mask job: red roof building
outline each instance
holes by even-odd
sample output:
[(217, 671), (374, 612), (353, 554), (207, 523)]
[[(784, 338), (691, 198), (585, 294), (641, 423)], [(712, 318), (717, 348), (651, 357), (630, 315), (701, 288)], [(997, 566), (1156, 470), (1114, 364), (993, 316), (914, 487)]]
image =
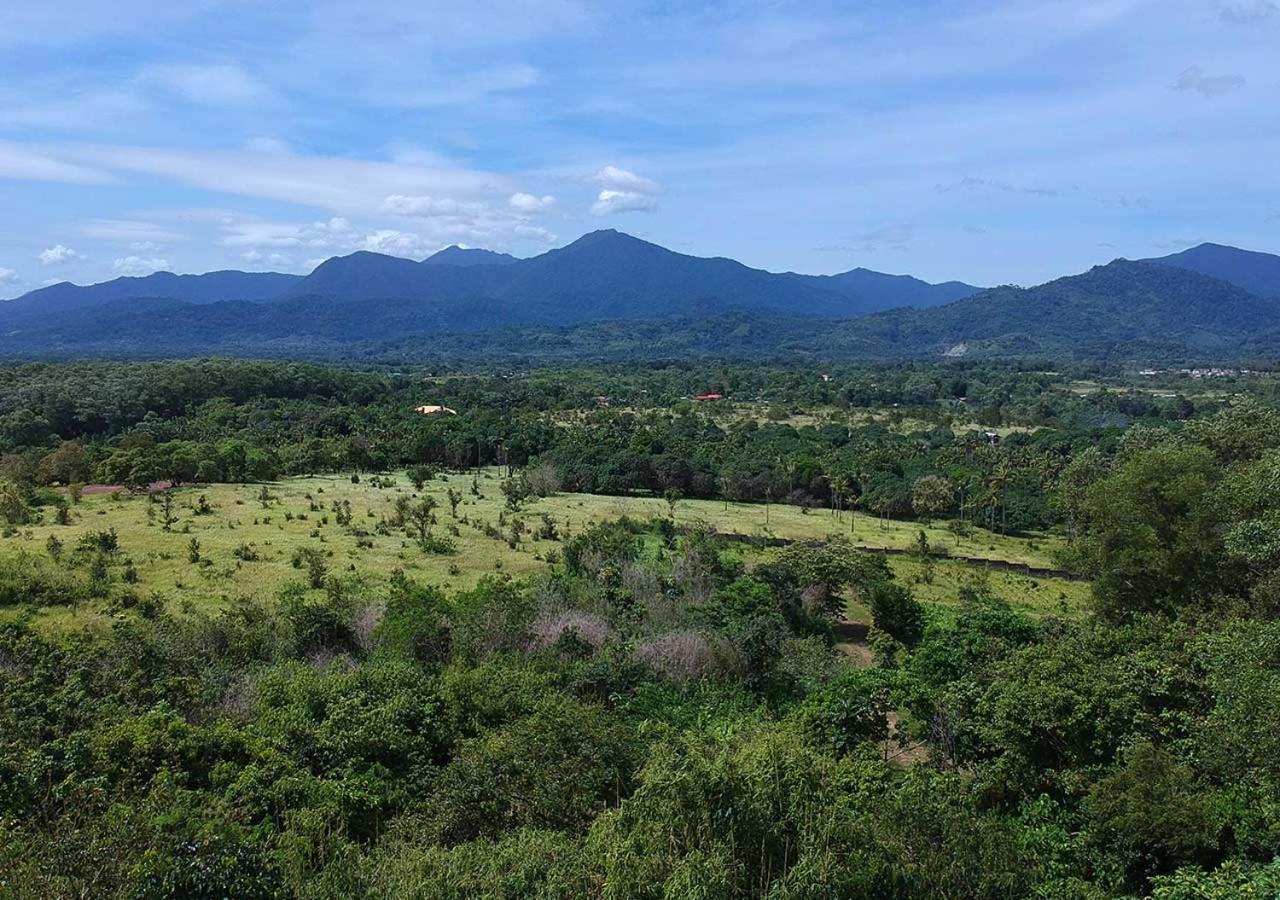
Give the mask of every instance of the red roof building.
[(723, 399), (722, 395), (718, 393), (709, 393), (707, 394), (699, 395), (695, 397), (695, 400), (700, 401), (715, 401)]

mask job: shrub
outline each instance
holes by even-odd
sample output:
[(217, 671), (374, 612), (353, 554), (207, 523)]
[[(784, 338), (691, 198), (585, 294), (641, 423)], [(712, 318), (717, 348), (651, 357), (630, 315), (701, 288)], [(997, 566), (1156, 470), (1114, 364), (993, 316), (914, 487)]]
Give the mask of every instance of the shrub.
[(871, 611), (874, 626), (890, 635), (907, 647), (914, 647), (920, 640), (924, 631), (925, 620), (923, 607), (906, 588), (893, 583), (879, 582), (866, 591), (866, 598)]
[(713, 675), (728, 668), (724, 652), (717, 653), (710, 642), (700, 633), (690, 630), (682, 630), (667, 633), (645, 640), (637, 644), (634, 651), (637, 658), (663, 678), (679, 682), (687, 682)]
[(571, 634), (592, 650), (599, 650), (613, 634), (613, 630), (607, 621), (598, 616), (578, 610), (570, 610), (564, 612), (542, 616), (534, 620), (530, 628), (531, 636), (530, 645), (536, 649), (546, 649), (555, 645), (567, 634)]
[(89, 591), (86, 585), (66, 570), (26, 553), (20, 553), (16, 556), (0, 558), (0, 606), (9, 606), (29, 603), (41, 606), (74, 604), (88, 598)]

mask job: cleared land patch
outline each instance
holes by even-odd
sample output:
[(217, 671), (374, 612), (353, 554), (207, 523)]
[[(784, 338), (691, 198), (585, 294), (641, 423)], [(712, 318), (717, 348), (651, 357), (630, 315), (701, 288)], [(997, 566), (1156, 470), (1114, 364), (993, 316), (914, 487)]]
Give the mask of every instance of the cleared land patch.
[[(174, 489), (168, 531), (160, 498), (120, 492), (88, 494), (72, 507), (71, 525), (55, 525), (52, 516), (0, 542), (0, 553), (44, 555), (51, 536), (70, 549), (84, 536), (114, 528), (118, 537), (122, 570), (127, 560), (137, 574), (128, 589), (142, 598), (154, 593), (180, 599), (185, 608), (214, 609), (241, 597), (272, 597), (285, 583), (307, 581), (306, 568), (293, 562), (300, 551), (319, 550), (328, 573), (382, 580), (399, 568), (416, 579), (454, 589), (468, 588), (486, 574), (528, 575), (542, 570), (563, 541), (593, 524), (628, 516), (637, 519), (666, 518), (673, 508), (662, 498), (633, 496), (619, 497), (565, 493), (525, 502), (516, 512), (505, 508), (499, 469), (452, 473), (430, 480), (419, 493), (404, 473), (381, 476), (334, 475), (292, 478), (268, 484), (215, 484)], [(804, 511), (794, 506), (679, 500), (673, 510), (680, 525), (703, 525), (724, 533), (795, 540), (845, 535), (866, 548), (915, 549), (922, 529), (935, 551), (1049, 568), (1062, 541), (1055, 536), (1011, 537), (976, 529), (960, 538), (941, 525), (878, 520), (869, 516), (843, 514), (838, 520), (827, 510)], [(937, 558), (929, 571), (917, 556), (893, 556), (889, 565), (923, 602), (952, 603), (963, 585), (978, 583), (1017, 606), (1038, 614), (1080, 607), (1088, 595), (1088, 585), (1052, 578), (1038, 578)], [(454, 553), (428, 553), (394, 521), (397, 500), (419, 501), (425, 495), (436, 501), (434, 534), (454, 542)], [(111, 620), (101, 603), (44, 607), (38, 617), (47, 622), (102, 628)], [(744, 546), (739, 550), (748, 563), (771, 551)], [(553, 524), (557, 540), (542, 537), (547, 521)], [(456, 519), (451, 512), (450, 493), (458, 499)], [(193, 539), (200, 560), (192, 561)]]

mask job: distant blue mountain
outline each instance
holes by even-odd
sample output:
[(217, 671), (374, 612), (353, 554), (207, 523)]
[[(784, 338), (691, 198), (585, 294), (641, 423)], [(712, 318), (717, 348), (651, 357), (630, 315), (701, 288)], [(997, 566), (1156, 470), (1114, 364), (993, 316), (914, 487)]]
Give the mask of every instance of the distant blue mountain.
[(274, 273), (255, 273), (228, 270), (196, 275), (179, 275), (168, 272), (157, 272), (144, 277), (123, 277), (93, 285), (83, 286), (62, 282), (32, 291), (13, 300), (0, 303), (0, 322), (31, 318), (42, 318), (94, 307), (146, 299), (167, 299), (193, 304), (208, 304), (232, 300), (262, 302), (280, 298), (291, 287), (302, 280), (302, 276)]
[(456, 308), (458, 318), (476, 322), (478, 304), (490, 311), (493, 324), (520, 322), (570, 324), (595, 320), (665, 317), (671, 315), (716, 315), (730, 310), (765, 311), (807, 317), (848, 318), (900, 306), (931, 307), (973, 294), (980, 289), (954, 282), (937, 286), (906, 276), (885, 275), (860, 269), (832, 277), (769, 273), (726, 258), (702, 258), (682, 254), (610, 229), (587, 234), (564, 247), (524, 260), (483, 251), (449, 248), (421, 263), (367, 252), (329, 260), (289, 290), (288, 295), (357, 301), (396, 299), (430, 304), (443, 313)]
[(789, 355), (892, 357), (1067, 355), (1153, 353), (1162, 357), (1268, 355), (1280, 341), (1280, 257), (1209, 244), (1154, 261), (1118, 261), (1029, 289), (1002, 287), (985, 290), (956, 282), (940, 284), (859, 269), (828, 277), (766, 272), (729, 259), (689, 256), (607, 229), (529, 259), (453, 246), (421, 262), (362, 251), (327, 260), (305, 277), (265, 273), (217, 272), (199, 276), (156, 275), (89, 286), (53, 285), (0, 305), (0, 356), (103, 354), (158, 355), (204, 352), (285, 355), (340, 355), (375, 346), (453, 347), (457, 352), (531, 353), (535, 335), (551, 335), (585, 355), (599, 338), (602, 358), (627, 346), (630, 357), (684, 346), (692, 352), (754, 353), (764, 346)]
[(957, 281), (932, 284), (911, 276), (886, 274), (859, 267), (840, 274), (829, 276), (794, 275), (794, 277), (812, 285), (840, 293), (864, 308), (858, 311), (865, 313), (900, 307), (925, 308), (957, 301), (978, 293), (982, 289)]
[(1145, 260), (1148, 262), (1185, 269), (1223, 280), (1261, 297), (1280, 299), (1280, 256), (1211, 243), (1204, 243), (1187, 250), (1162, 257)]
[(236, 301), (279, 302), (304, 298), (338, 304), (393, 300), (411, 306), (406, 312), (415, 316), (428, 313), (437, 326), (463, 330), (526, 323), (565, 325), (601, 320), (718, 315), (729, 311), (766, 312), (803, 317), (850, 318), (902, 306), (926, 308), (970, 296), (980, 289), (954, 282), (934, 286), (909, 276), (887, 275), (860, 268), (832, 277), (769, 273), (726, 258), (703, 258), (677, 253), (611, 229), (589, 233), (570, 244), (526, 260), (483, 249), (448, 247), (422, 261), (362, 251), (324, 261), (307, 276), (227, 271), (180, 276), (165, 272), (85, 286), (64, 283), (40, 289), (0, 305), (0, 327), (42, 323), (106, 305), (131, 310), (142, 300), (165, 300), (197, 305)]

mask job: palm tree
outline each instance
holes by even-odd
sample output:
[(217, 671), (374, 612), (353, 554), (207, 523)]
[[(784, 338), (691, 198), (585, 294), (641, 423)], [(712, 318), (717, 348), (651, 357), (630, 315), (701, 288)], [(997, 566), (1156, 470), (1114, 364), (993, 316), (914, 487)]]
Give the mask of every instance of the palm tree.
[(847, 476), (841, 474), (832, 476), (829, 480), (832, 493), (832, 498), (833, 508), (837, 521), (839, 521), (842, 498), (848, 494), (850, 490), (850, 482)]
[(998, 463), (987, 481), (987, 499), (990, 511), (990, 526), (994, 530), (996, 506), (1000, 506), (1001, 516), (1001, 533), (1005, 533), (1006, 511), (1004, 497), (1007, 486), (1011, 476), (1011, 472), (1007, 462), (1002, 460)]

